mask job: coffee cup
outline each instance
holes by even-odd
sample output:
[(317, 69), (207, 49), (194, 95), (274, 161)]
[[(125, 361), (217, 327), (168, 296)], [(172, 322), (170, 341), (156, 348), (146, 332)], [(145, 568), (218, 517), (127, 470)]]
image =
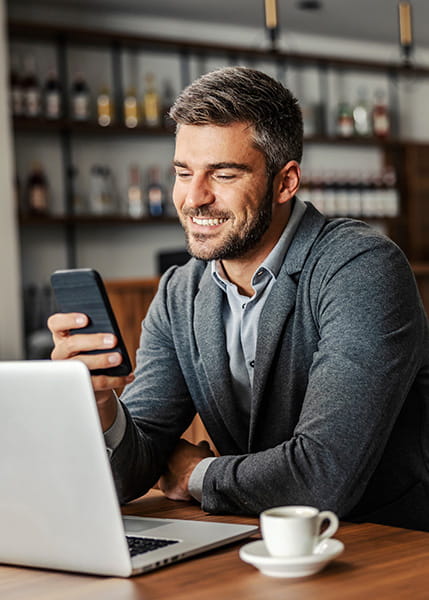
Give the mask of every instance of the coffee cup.
[[(298, 557), (312, 554), (317, 545), (324, 539), (331, 537), (338, 529), (339, 521), (335, 513), (328, 511), (322, 511), (310, 506), (282, 506), (269, 509), (261, 513), (260, 518), (261, 530), (265, 545), (270, 555), (277, 557)], [(327, 528), (321, 532), (323, 522), (329, 522)]]

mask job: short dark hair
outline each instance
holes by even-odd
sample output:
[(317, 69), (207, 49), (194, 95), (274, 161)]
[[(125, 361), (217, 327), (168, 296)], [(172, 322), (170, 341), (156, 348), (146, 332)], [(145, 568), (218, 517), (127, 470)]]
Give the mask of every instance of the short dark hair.
[(176, 123), (179, 128), (181, 124), (192, 125), (203, 125), (212, 124), (222, 126), (237, 122), (247, 122), (253, 129), (255, 146), (264, 154), (268, 172), (272, 174), (277, 173), (289, 160), (301, 161), (303, 145), (303, 125), (301, 111), (297, 100), (290, 91), (279, 82), (261, 71), (244, 67), (226, 67), (208, 73), (198, 78), (181, 92), (170, 110), (170, 116)]

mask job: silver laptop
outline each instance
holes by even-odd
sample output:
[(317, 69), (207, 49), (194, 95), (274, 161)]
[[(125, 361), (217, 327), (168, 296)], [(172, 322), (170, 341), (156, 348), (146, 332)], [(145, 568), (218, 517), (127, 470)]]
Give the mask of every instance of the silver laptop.
[(87, 368), (80, 361), (17, 361), (0, 363), (0, 563), (125, 577), (150, 570), (201, 552), (248, 536), (257, 531), (257, 527), (243, 525), (184, 520), (132, 517), (122, 517), (118, 502)]

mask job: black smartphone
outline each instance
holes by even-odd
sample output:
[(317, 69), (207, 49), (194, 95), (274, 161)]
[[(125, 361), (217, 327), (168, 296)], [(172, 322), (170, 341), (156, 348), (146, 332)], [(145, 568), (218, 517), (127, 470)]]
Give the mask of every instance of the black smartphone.
[(101, 277), (96, 270), (86, 269), (57, 270), (51, 276), (51, 283), (59, 311), (64, 313), (77, 312), (86, 314), (89, 319), (88, 325), (84, 327), (70, 330), (70, 334), (87, 333), (113, 333), (118, 341), (117, 346), (113, 348), (88, 351), (87, 354), (96, 354), (110, 352), (119, 352), (122, 356), (122, 363), (117, 366), (100, 369), (91, 370), (91, 374), (96, 375), (102, 374), (112, 376), (126, 376), (132, 371), (132, 365)]

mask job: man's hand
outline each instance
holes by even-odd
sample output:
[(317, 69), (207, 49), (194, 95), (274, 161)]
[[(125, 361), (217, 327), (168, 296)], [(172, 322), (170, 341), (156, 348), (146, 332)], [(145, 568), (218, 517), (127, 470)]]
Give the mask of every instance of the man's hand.
[[(116, 339), (114, 335), (101, 333), (71, 335), (70, 330), (82, 327), (88, 324), (88, 316), (78, 313), (59, 313), (50, 316), (47, 323), (53, 337), (54, 347), (51, 356), (53, 360), (77, 359), (85, 363), (88, 369), (100, 369), (120, 364), (122, 359), (121, 354), (112, 350), (112, 352), (96, 354), (83, 354), (89, 350), (108, 349), (116, 347)], [(134, 379), (134, 374), (123, 377), (111, 377), (103, 375), (91, 376), (93, 388), (96, 393), (97, 406), (103, 430), (105, 431), (114, 423), (117, 408), (116, 399), (112, 391), (113, 389), (122, 387)]]
[(214, 456), (214, 454), (211, 450), (207, 441), (203, 441), (196, 445), (192, 444), (184, 439), (181, 439), (169, 459), (167, 470), (159, 481), (159, 487), (168, 498), (174, 500), (191, 500), (192, 498), (188, 489), (189, 479), (194, 468), (202, 459)]

